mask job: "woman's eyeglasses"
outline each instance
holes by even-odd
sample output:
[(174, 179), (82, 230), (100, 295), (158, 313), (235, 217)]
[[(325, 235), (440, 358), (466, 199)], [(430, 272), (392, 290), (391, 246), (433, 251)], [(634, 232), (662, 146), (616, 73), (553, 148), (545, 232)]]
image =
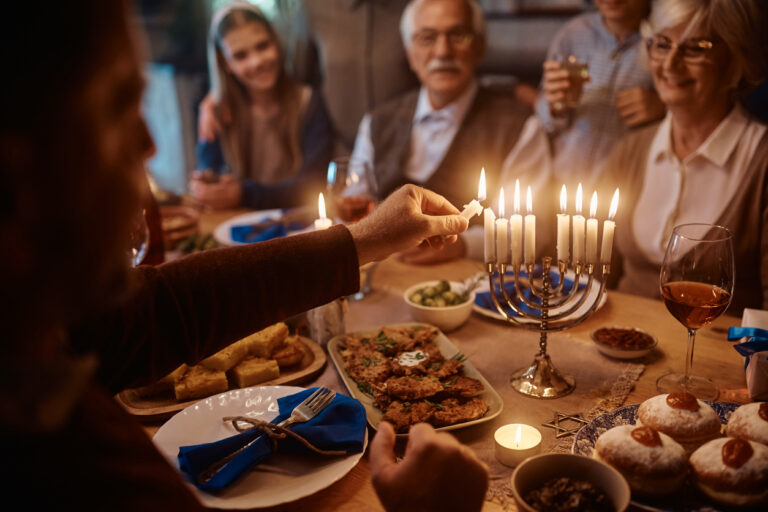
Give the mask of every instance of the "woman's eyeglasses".
[(650, 58), (658, 61), (666, 59), (673, 52), (678, 51), (685, 62), (692, 63), (702, 63), (707, 57), (714, 45), (713, 41), (705, 39), (690, 39), (677, 44), (665, 36), (657, 35), (646, 40), (646, 45)]
[(436, 44), (441, 34), (446, 36), (447, 41), (453, 48), (464, 49), (468, 48), (472, 43), (475, 36), (473, 32), (465, 28), (455, 28), (445, 32), (441, 32), (433, 30), (423, 30), (414, 34), (411, 39), (415, 45), (424, 48), (431, 48)]

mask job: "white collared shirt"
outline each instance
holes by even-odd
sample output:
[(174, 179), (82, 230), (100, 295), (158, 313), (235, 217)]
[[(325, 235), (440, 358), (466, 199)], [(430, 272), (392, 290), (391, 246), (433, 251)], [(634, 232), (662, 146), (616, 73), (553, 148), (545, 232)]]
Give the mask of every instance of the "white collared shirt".
[(687, 223), (715, 223), (741, 185), (749, 163), (767, 127), (749, 117), (738, 103), (703, 143), (700, 147), (681, 161), (677, 158), (672, 149), (671, 128), (671, 114), (667, 114), (654, 137), (646, 166), (645, 179), (632, 222), (637, 245), (652, 262), (661, 263), (674, 226)]
[[(434, 109), (430, 103), (426, 89), (421, 87), (411, 127), (411, 142), (409, 156), (403, 172), (406, 178), (416, 183), (425, 183), (432, 176), (443, 159), (468, 111), (472, 104), (478, 89), (477, 83), (473, 80), (462, 94), (453, 102), (439, 110)], [(373, 168), (374, 150), (370, 130), (371, 119), (370, 114), (366, 114), (361, 121), (351, 158), (355, 162), (365, 162)], [(351, 179), (351, 184), (344, 190), (343, 195), (361, 194), (367, 191), (366, 179)], [(358, 172), (364, 167), (358, 164), (350, 168), (350, 172)]]

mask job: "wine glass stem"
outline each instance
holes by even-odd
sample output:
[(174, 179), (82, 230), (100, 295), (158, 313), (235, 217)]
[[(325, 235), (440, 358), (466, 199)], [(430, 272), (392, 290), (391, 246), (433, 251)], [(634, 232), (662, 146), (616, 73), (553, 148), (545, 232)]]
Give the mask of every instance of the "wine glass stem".
[(688, 333), (687, 350), (685, 362), (685, 367), (684, 384), (687, 386), (690, 380), (690, 373), (692, 368), (693, 362), (693, 356), (694, 350), (695, 340), (697, 329), (688, 328)]

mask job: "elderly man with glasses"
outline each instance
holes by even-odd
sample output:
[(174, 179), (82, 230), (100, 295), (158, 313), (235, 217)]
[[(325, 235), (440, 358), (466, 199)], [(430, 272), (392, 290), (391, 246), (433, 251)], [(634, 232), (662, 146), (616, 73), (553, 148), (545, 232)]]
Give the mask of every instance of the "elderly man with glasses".
[[(504, 158), (514, 144), (529, 111), (507, 94), (492, 91), (478, 85), (475, 74), (485, 52), (485, 27), (482, 10), (475, 0), (412, 0), (404, 10), (400, 27), (409, 63), (421, 83), (420, 89), (411, 91), (375, 109), (364, 117), (359, 128), (352, 159), (369, 163), (374, 172), (378, 193), (382, 198), (404, 183), (416, 183), (438, 192), (460, 207), (475, 197), (481, 168), (485, 168), (489, 187), (497, 187), (499, 173)], [(366, 180), (360, 178), (344, 195), (356, 195), (364, 192)], [(463, 254), (462, 243), (456, 248)]]

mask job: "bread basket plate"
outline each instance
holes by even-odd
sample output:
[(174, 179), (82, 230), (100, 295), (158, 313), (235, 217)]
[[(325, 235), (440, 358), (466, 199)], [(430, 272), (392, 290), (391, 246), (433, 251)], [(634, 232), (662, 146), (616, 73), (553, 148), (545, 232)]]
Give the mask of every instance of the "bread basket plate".
[[(147, 419), (157, 420), (167, 418), (200, 400), (200, 398), (179, 401), (174, 398), (172, 391), (164, 392), (155, 396), (147, 397), (141, 397), (134, 389), (127, 389), (116, 395), (116, 399), (126, 411), (133, 415)], [(277, 378), (261, 383), (262, 386), (270, 385), (274, 386), (304, 383), (309, 381), (324, 369), (327, 359), (322, 347), (309, 338), (299, 337), (304, 348), (304, 356), (301, 362), (293, 366), (281, 369), (280, 374)]]
[[(365, 406), (368, 423), (376, 430), (383, 416), (383, 412), (374, 405), (372, 397), (359, 389), (355, 380), (346, 372), (341, 351), (343, 347), (345, 334), (331, 339), (328, 344), (328, 353), (351, 396), (359, 400)], [(500, 396), (488, 381), (474, 366), (469, 360), (464, 360), (463, 375), (479, 380), (485, 389), (479, 396), (488, 404), (488, 410), (483, 417), (473, 420), (436, 428), (437, 431), (445, 431), (465, 428), (492, 420), (502, 412), (503, 402)], [(448, 338), (445, 334), (439, 331), (434, 341), (443, 356), (448, 359), (460, 353), (458, 349)], [(413, 322), (383, 326), (392, 328), (435, 327), (428, 324)], [(380, 328), (346, 334), (353, 336), (375, 336)], [(398, 437), (407, 437), (407, 434), (397, 434)]]
[[(571, 450), (575, 454), (591, 457), (598, 437), (606, 431), (616, 426), (635, 424), (639, 403), (625, 406), (598, 416), (580, 429), (575, 436)], [(631, 503), (641, 510), (671, 512), (689, 512), (698, 511), (704, 508), (709, 512), (714, 512), (718, 510), (713, 503), (706, 499), (694, 488), (686, 484), (682, 492), (663, 500), (637, 499), (634, 495)], [(741, 405), (731, 402), (716, 402), (704, 401), (714, 409), (722, 424), (727, 424), (731, 414)]]
[[(187, 480), (187, 484), (205, 506), (220, 509), (248, 509), (274, 506), (294, 501), (317, 492), (333, 484), (347, 474), (358, 462), (366, 450), (340, 457), (327, 457), (301, 456), (277, 453), (223, 491), (215, 495), (200, 490)], [(259, 386), (229, 391), (204, 399), (185, 408), (160, 427), (153, 439), (157, 448), (178, 471), (179, 466), (177, 457), (180, 446), (191, 445), (216, 441), (237, 434), (230, 422), (223, 422), (221, 417), (241, 415), (269, 421), (278, 415), (277, 399), (304, 390), (300, 387), (284, 386)], [(185, 473), (181, 473), (184, 478), (188, 478)], [(365, 447), (368, 441), (366, 432)]]

